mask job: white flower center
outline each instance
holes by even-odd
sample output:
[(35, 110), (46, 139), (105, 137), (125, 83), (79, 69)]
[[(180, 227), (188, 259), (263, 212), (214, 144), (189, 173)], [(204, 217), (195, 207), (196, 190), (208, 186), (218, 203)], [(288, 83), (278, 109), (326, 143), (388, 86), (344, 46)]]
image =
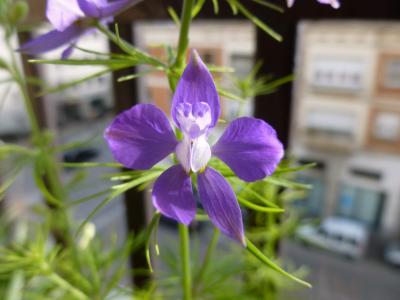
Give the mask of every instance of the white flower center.
[(176, 146), (176, 154), (178, 159), (185, 170), (188, 174), (191, 171), (195, 173), (204, 168), (207, 164), (211, 157), (211, 149), (207, 141), (207, 132), (212, 120), (211, 119), (211, 111), (209, 106), (206, 102), (202, 102), (191, 104), (186, 102), (184, 103), (180, 103), (177, 108), (177, 120), (182, 131), (183, 135), (183, 140)]

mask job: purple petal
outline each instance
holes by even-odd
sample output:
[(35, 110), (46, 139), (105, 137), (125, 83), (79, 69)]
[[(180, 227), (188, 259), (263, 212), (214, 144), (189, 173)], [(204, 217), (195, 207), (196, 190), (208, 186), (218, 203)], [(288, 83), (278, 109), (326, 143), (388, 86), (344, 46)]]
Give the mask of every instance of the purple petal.
[(126, 167), (132, 169), (148, 169), (163, 159), (175, 150), (177, 143), (169, 122), (167, 118), (163, 112), (155, 106), (151, 104), (139, 104), (123, 112), (117, 116), (105, 132), (105, 137), (115, 159)]
[(75, 46), (75, 44), (74, 43), (70, 44), (65, 50), (63, 50), (61, 57), (62, 60), (66, 60), (67, 59), (71, 56)]
[(107, 1), (105, 0), (100, 0), (95, 1), (91, 0), (78, 0), (78, 4), (83, 13), (88, 17), (100, 18), (101, 16), (101, 14), (100, 7), (107, 4)]
[(76, 0), (47, 0), (46, 14), (47, 18), (52, 25), (59, 31), (64, 31), (68, 27), (74, 23), (75, 21), (84, 16)]
[(24, 53), (35, 55), (39, 54), (53, 50), (59, 47), (70, 43), (74, 41), (81, 35), (84, 33), (84, 29), (74, 25), (68, 27), (63, 31), (54, 30), (40, 36), (39, 36), (24, 44), (17, 50)]
[(281, 143), (278, 139), (275, 131), (272, 127), (262, 120), (248, 117), (244, 117), (235, 120), (229, 125), (217, 143), (213, 146), (212, 151), (214, 155), (218, 157), (228, 165), (236, 174), (241, 179), (249, 182), (259, 180), (273, 173), (279, 162), (282, 158), (284, 153), (283, 147)]
[(180, 165), (175, 165), (166, 170), (156, 181), (154, 185), (152, 194), (153, 204), (156, 208), (159, 211), (164, 215), (188, 226), (195, 217), (196, 207), (192, 189), (191, 179)]
[(238, 241), (245, 246), (245, 240), (244, 236), (242, 214), (234, 193), (230, 185), (221, 174), (212, 168), (208, 167), (204, 172), (198, 175), (198, 189), (201, 203), (210, 218), (211, 222), (217, 227), (226, 235), (231, 238)]
[(118, 14), (132, 6), (142, 1), (143, 0), (124, 0), (114, 1), (109, 3), (105, 0), (78, 0), (79, 5), (82, 10), (86, 16), (98, 18), (105, 18), (117, 15)]
[(180, 79), (173, 98), (171, 115), (179, 128), (180, 126), (177, 116), (177, 108), (180, 103), (188, 103), (193, 104), (197, 102), (204, 102), (208, 104), (211, 110), (212, 121), (210, 127), (214, 127), (218, 120), (220, 113), (220, 108), (219, 97), (211, 74), (195, 50), (193, 50), (190, 61)]

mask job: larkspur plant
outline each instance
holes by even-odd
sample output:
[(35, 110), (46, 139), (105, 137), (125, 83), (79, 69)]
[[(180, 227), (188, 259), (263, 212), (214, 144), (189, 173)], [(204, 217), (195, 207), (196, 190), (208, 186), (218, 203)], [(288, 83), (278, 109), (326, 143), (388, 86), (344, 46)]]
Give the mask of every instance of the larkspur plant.
[(220, 158), (242, 179), (249, 182), (259, 180), (273, 173), (283, 155), (283, 146), (278, 140), (274, 129), (262, 120), (248, 117), (238, 118), (229, 125), (217, 143), (211, 148), (207, 140), (210, 131), (216, 126), (220, 113), (219, 97), (211, 75), (196, 51), (193, 51), (189, 62), (178, 84), (173, 98), (171, 115), (176, 125), (183, 134), (183, 140), (177, 142), (167, 118), (161, 110), (150, 104), (140, 104), (120, 114), (106, 130), (105, 137), (116, 160), (131, 169), (148, 169), (174, 151), (180, 164), (171, 167), (162, 174), (155, 182), (152, 195), (154, 207), (164, 215), (186, 225), (190, 224), (196, 213), (196, 203), (192, 185), (192, 174), (196, 175), (199, 199), (213, 224), (229, 237), (245, 245), (242, 216), (235, 194), (229, 184), (219, 172), (207, 165), (212, 154)]
[[(105, 299), (134, 295), (135, 299), (236, 299), (258, 299), (262, 297), (277, 297), (276, 289), (290, 279), (305, 286), (309, 284), (282, 269), (274, 246), (285, 233), (288, 222), (283, 223), (283, 200), (292, 192), (297, 199), (297, 192), (310, 187), (293, 182), (288, 176), (311, 166), (290, 167), (286, 161), (279, 163), (283, 155), (283, 148), (273, 128), (263, 121), (249, 117), (238, 118), (229, 124), (217, 142), (211, 147), (208, 140), (220, 117), (220, 96), (243, 102), (249, 97), (272, 92), (291, 77), (271, 81), (263, 76), (256, 76), (259, 66), (243, 80), (235, 79), (240, 96), (216, 86), (208, 68), (194, 50), (187, 66), (185, 60), (189, 42), (189, 29), (192, 21), (202, 9), (205, 0), (184, 0), (180, 21), (172, 8), (167, 9), (180, 27), (179, 41), (175, 51), (170, 47), (170, 59), (166, 63), (123, 40), (119, 35), (117, 25), (114, 33), (105, 26), (120, 12), (140, 2), (136, 0), (47, 0), (46, 16), (55, 29), (24, 44), (19, 48), (20, 52), (37, 55), (61, 47), (65, 47), (61, 60), (30, 60), (34, 63), (105, 66), (103, 71), (50, 90), (59, 91), (106, 73), (139, 65), (149, 67), (151, 71), (164, 71), (173, 93), (171, 117), (177, 128), (175, 135), (167, 116), (152, 104), (141, 104), (119, 114), (106, 130), (105, 137), (116, 160), (121, 163), (59, 163), (56, 158), (64, 151), (86, 145), (88, 141), (56, 146), (51, 134), (41, 128), (33, 105), (34, 95), (28, 89), (29, 84), (40, 84), (37, 78), (25, 77), (14, 51), (13, 37), (26, 15), (27, 5), (24, 1), (0, 0), (0, 24), (5, 30), (5, 46), (11, 60), (0, 57), (0, 69), (10, 77), (0, 84), (14, 83), (20, 91), (32, 129), (28, 147), (0, 142), (0, 199), (22, 169), (32, 166), (34, 183), (46, 201), (33, 210), (39, 214), (39, 219), (28, 223), (27, 234), (17, 234), (12, 243), (5, 241), (0, 249), (0, 298), (9, 300), (22, 299)], [(154, 180), (152, 199), (157, 212), (144, 232), (123, 242), (123, 246), (104, 245), (95, 235), (95, 229), (89, 220), (107, 204), (130, 189), (150, 187)], [(143, 290), (120, 287), (122, 278), (128, 274), (126, 257), (132, 251), (145, 250), (151, 268), (150, 250), (151, 238), (155, 235), (161, 214), (179, 222), (180, 251), (176, 261), (177, 272), (153, 281)], [(95, 192), (78, 199), (71, 199), (70, 191), (75, 188), (81, 173), (65, 184), (60, 175), (60, 168), (102, 168), (103, 176), (110, 179), (110, 183), (105, 190)], [(202, 263), (193, 259), (195, 251), (190, 251), (188, 226), (193, 220), (211, 222), (216, 226)], [(98, 28), (122, 53), (101, 53), (93, 49), (81, 49), (76, 44), (81, 37)], [(240, 13), (276, 40), (281, 40), (280, 35), (251, 13), (241, 0), (213, 0), (214, 12), (218, 15), (220, 2), (228, 3), (234, 14)], [(230, 260), (214, 259), (213, 252), (217, 249), (219, 231), (242, 245), (233, 252)], [(69, 209), (87, 201), (98, 201), (97, 205), (78, 227), (70, 217)], [(256, 227), (249, 225), (245, 235), (240, 205), (259, 215)], [(75, 48), (95, 57), (82, 60), (69, 58)], [(172, 153), (175, 164), (168, 168), (158, 163)], [(256, 2), (279, 12), (284, 10), (275, 4), (257, 0)], [(337, 9), (340, 2), (333, 0), (318, 0)], [(119, 78), (119, 82), (143, 76), (146, 72)], [(196, 199), (199, 199), (206, 214), (196, 212)], [(123, 166), (134, 170), (114, 171)], [(12, 227), (7, 223), (0, 229)], [(253, 282), (252, 276), (258, 276)]]
[(65, 59), (71, 55), (75, 45), (81, 36), (93, 30), (97, 21), (105, 24), (111, 22), (114, 16), (143, 0), (119, 0), (112, 2), (105, 0), (47, 0), (46, 14), (48, 21), (52, 24), (55, 29), (32, 40), (21, 46), (19, 50), (24, 53), (34, 55), (44, 53), (58, 48), (67, 44), (67, 48), (62, 52), (62, 58)]

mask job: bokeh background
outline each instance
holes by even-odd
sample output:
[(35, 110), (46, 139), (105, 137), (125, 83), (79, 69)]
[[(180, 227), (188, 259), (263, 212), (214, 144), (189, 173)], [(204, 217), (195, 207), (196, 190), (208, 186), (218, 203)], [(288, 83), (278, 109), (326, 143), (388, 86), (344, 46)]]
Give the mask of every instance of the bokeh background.
[[(301, 163), (316, 162), (315, 167), (298, 175), (297, 181), (313, 185), (312, 189), (293, 205), (302, 219), (292, 237), (280, 242), (280, 256), (299, 266), (308, 266), (308, 278), (315, 287), (311, 290), (302, 290), (285, 295), (283, 299), (350, 300), (399, 300), (400, 290), (400, 32), (400, 2), (396, 0), (343, 0), (339, 11), (310, 0), (297, 0), (294, 7), (281, 14), (257, 8), (254, 3), (249, 3), (249, 10), (284, 36), (282, 42), (275, 41), (247, 20), (232, 15), (228, 6), (222, 5), (219, 17), (213, 15), (212, 6), (207, 4), (192, 28), (190, 46), (197, 49), (207, 64), (234, 67), (236, 77), (243, 78), (261, 61), (259, 75), (281, 78), (293, 75), (293, 79), (265, 94), (251, 98), (244, 105), (222, 97), (222, 119), (229, 121), (235, 118), (238, 110), (244, 115), (252, 114), (267, 121), (275, 128), (289, 155)], [(92, 142), (65, 153), (59, 158), (65, 162), (112, 161), (111, 155), (101, 138), (102, 132), (116, 113), (140, 102), (154, 103), (168, 113), (170, 108), (171, 91), (163, 74), (155, 72), (144, 78), (115, 84), (118, 77), (136, 72), (147, 72), (139, 68), (97, 77), (62, 91), (39, 97), (35, 106), (41, 117), (42, 125), (55, 131), (59, 143), (88, 139)], [(119, 17), (121, 35), (139, 47), (164, 60), (168, 58), (167, 44), (176, 44), (178, 34), (176, 26), (165, 12), (168, 5), (179, 7), (180, 1), (146, 1)], [(131, 191), (110, 204), (94, 218), (97, 232), (106, 237), (115, 230), (122, 240), (128, 230), (145, 225), (150, 210), (147, 192)], [(0, 140), (26, 144), (30, 130), (19, 94), (12, 85), (0, 84)], [(22, 171), (0, 208), (16, 216), (29, 215), (31, 205), (41, 201), (41, 195), (35, 190), (30, 169)], [(62, 85), (103, 70), (89, 66), (34, 65), (23, 63), (28, 76), (38, 75), (49, 88)], [(29, 1), (31, 9), (26, 25), (35, 30), (22, 32), (15, 41), (15, 45), (48, 28), (43, 15), (44, 1)], [(82, 175), (79, 170), (64, 169), (62, 176), (66, 181), (86, 175), (85, 183), (71, 192), (77, 198), (97, 190), (104, 184), (98, 177), (98, 171)], [(80, 40), (79, 47), (104, 52), (115, 50), (102, 35), (95, 33)], [(96, 204), (88, 202), (73, 209), (75, 217), (82, 221)], [(165, 221), (160, 229), (165, 243), (174, 238), (174, 228)], [(229, 74), (221, 73), (215, 77), (220, 86), (232, 88)], [(58, 58), (61, 51), (53, 51), (42, 58)], [(85, 58), (85, 54), (76, 51), (75, 58)], [(204, 236), (208, 236), (209, 228), (203, 228)], [(284, 1), (272, 1), (278, 4), (285, 5)]]

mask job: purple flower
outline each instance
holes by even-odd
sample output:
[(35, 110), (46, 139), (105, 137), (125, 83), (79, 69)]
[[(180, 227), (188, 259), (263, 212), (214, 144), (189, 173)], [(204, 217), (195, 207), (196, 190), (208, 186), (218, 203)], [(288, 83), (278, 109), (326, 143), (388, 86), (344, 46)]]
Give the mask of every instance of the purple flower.
[(44, 53), (68, 44), (66, 49), (63, 51), (62, 58), (65, 59), (71, 55), (73, 47), (79, 37), (93, 29), (95, 19), (105, 23), (112, 21), (113, 16), (117, 14), (143, 0), (118, 0), (111, 2), (104, 0), (47, 0), (46, 16), (55, 29), (36, 38), (26, 43), (19, 48), (20, 52), (34, 55)]
[(153, 204), (163, 215), (187, 225), (195, 218), (196, 208), (192, 179), (197, 177), (197, 189), (200, 201), (213, 224), (229, 237), (245, 245), (242, 216), (234, 191), (224, 177), (217, 171), (207, 165), (213, 154), (226, 163), (242, 180), (250, 182), (258, 180), (272, 174), (283, 155), (283, 148), (273, 128), (263, 121), (258, 119), (247, 117), (238, 118), (231, 123), (215, 145), (210, 147), (207, 138), (212, 128), (216, 126), (220, 112), (219, 97), (210, 72), (194, 50), (191, 59), (178, 84), (173, 98), (171, 116), (183, 135), (182, 141), (177, 141), (167, 118), (161, 110), (150, 104), (139, 104), (117, 116), (105, 132), (105, 137), (115, 159), (126, 167), (133, 169), (149, 169), (170, 154), (175, 153), (179, 163), (171, 167), (161, 174), (154, 184), (152, 195)]
[[(327, 4), (332, 5), (330, 6), (336, 9), (338, 9), (340, 8), (340, 4), (339, 0), (316, 0), (320, 3), (323, 4)], [(288, 7), (292, 7), (295, 1), (296, 0), (287, 0), (287, 3)]]

